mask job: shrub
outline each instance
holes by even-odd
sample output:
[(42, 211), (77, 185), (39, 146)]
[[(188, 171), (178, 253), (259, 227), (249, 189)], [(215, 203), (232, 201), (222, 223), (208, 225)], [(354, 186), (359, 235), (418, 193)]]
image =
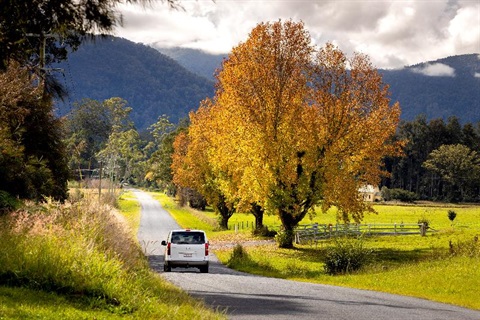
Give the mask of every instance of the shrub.
[(75, 188), (69, 193), (69, 197), (68, 199), (71, 203), (75, 203), (81, 201), (85, 196), (85, 195), (79, 188)]
[(231, 267), (248, 264), (247, 263), (251, 260), (248, 254), (241, 244), (236, 244), (227, 263), (227, 267)]
[(450, 240), (449, 243), (449, 252), (451, 256), (457, 256), (476, 257), (476, 258), (480, 257), (480, 243), (478, 240), (478, 236), (476, 236), (472, 239), (473, 240), (454, 243)]
[(2, 212), (6, 212), (8, 211), (17, 209), (20, 205), (20, 201), (13, 197), (7, 192), (0, 190), (0, 214), (2, 214)]
[(427, 219), (424, 215), (422, 218), (418, 219), (417, 223), (420, 225), (421, 224), (423, 224), (425, 226), (425, 230), (428, 230), (429, 229), (430, 221), (431, 220)]
[(277, 243), (280, 248), (292, 248), (294, 235), (292, 231), (288, 231), (282, 230), (275, 235), (275, 239)]
[(325, 263), (324, 268), (326, 273), (332, 275), (349, 273), (361, 269), (366, 264), (371, 261), (372, 254), (372, 250), (364, 247), (362, 238), (346, 238), (335, 238), (335, 246), (326, 250)]
[(451, 210), (449, 210), (447, 215), (448, 215), (449, 220), (453, 223), (453, 222), (457, 215), (455, 211)]
[(267, 237), (271, 238), (276, 236), (277, 234), (278, 233), (274, 230), (269, 230), (267, 226), (263, 226), (260, 228), (255, 228), (252, 232), (253, 235), (256, 236)]
[(402, 189), (394, 188), (396, 189), (390, 189), (389, 192), (389, 198), (392, 200), (398, 200), (402, 202), (413, 202), (418, 199), (416, 193)]
[(385, 186), (383, 186), (381, 190), (381, 194), (383, 199), (386, 201), (390, 201), (391, 199), (391, 193), (389, 188)]

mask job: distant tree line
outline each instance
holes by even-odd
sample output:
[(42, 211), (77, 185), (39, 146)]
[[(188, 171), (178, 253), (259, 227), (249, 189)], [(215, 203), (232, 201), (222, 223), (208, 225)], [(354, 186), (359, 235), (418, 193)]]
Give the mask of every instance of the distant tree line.
[[(395, 139), (406, 141), (403, 157), (385, 158), (386, 169), (391, 173), (390, 177), (383, 180), (381, 185), (389, 189), (400, 189), (413, 193), (414, 199), (457, 202), (464, 201), (480, 202), (480, 122), (475, 124), (467, 123), (462, 125), (457, 117), (451, 117), (446, 121), (439, 119), (428, 121), (425, 116), (418, 116), (415, 120), (408, 122), (400, 122)], [(411, 193), (409, 198), (413, 201)]]

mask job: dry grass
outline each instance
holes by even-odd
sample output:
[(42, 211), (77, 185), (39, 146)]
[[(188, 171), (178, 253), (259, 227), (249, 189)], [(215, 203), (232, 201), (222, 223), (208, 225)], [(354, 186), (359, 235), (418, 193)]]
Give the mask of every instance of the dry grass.
[[(141, 319), (218, 319), (223, 317), (212, 312), (180, 290), (162, 280), (159, 276), (151, 271), (138, 243), (129, 227), (120, 219), (121, 215), (110, 205), (98, 202), (98, 197), (84, 194), (74, 201), (64, 204), (50, 202), (40, 205), (30, 203), (20, 210), (0, 217), (0, 242), (2, 246), (0, 253), (0, 286), (20, 287), (34, 289), (28, 293), (33, 296), (35, 291), (46, 292), (66, 297), (65, 310), (72, 307), (72, 298), (80, 309), (93, 311), (90, 317), (82, 315), (83, 318), (97, 318), (96, 310), (103, 310), (115, 317)], [(32, 313), (21, 300), (14, 304), (9, 298), (0, 296), (0, 301), (4, 302), (4, 307), (0, 308), (0, 319), (5, 315)], [(51, 312), (46, 301), (47, 306), (45, 318), (54, 319), (59, 306), (52, 306)], [(71, 315), (62, 318), (76, 319), (72, 310)]]

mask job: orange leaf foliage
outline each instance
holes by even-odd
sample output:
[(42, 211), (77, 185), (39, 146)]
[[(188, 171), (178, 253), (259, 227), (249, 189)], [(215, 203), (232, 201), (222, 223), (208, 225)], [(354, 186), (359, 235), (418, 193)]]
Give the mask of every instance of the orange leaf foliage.
[[(197, 189), (213, 183), (224, 198), (242, 208), (247, 208), (254, 203), (279, 216), (286, 230), (291, 230), (315, 206), (321, 202), (324, 209), (334, 205), (340, 208), (339, 219), (359, 221), (369, 208), (359, 196), (358, 189), (366, 183), (377, 184), (382, 173), (381, 160), (387, 155), (397, 154), (399, 146), (390, 142), (399, 120), (400, 109), (398, 104), (390, 105), (387, 87), (366, 56), (358, 54), (349, 59), (337, 48), (330, 43), (319, 50), (311, 44), (310, 36), (301, 23), (279, 21), (274, 23), (262, 23), (252, 30), (247, 41), (234, 48), (218, 74), (217, 91), (213, 101), (204, 102), (201, 108), (191, 116), (192, 123), (188, 135), (188, 152), (183, 151), (185, 137), (179, 137), (175, 145), (174, 168), (176, 183), (194, 182)], [(178, 166), (175, 157), (183, 157), (183, 164)]]

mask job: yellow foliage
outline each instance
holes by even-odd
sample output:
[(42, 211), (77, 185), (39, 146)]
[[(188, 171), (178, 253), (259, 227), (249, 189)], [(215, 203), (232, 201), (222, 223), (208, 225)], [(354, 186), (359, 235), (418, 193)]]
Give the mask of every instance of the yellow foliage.
[(343, 52), (330, 43), (319, 49), (313, 46), (309, 35), (302, 23), (278, 21), (274, 23), (262, 23), (252, 30), (248, 39), (233, 49), (217, 76), (217, 90), (214, 100), (204, 101), (197, 112), (190, 115), (191, 125), (187, 136), (179, 136), (175, 142), (174, 181), (179, 184), (189, 184), (204, 193), (214, 185), (217, 191), (237, 207), (246, 209), (255, 203), (272, 213), (278, 214), (286, 230), (290, 230), (316, 205), (322, 202), (324, 209), (334, 205), (339, 208), (339, 219), (347, 221), (351, 218), (360, 221), (364, 211), (371, 210), (359, 197), (358, 190), (364, 183), (376, 184), (383, 173), (381, 166), (383, 157), (399, 153), (400, 145), (390, 142), (399, 120), (400, 110), (398, 103), (390, 105), (388, 89), (365, 55), (356, 54), (349, 60)]

